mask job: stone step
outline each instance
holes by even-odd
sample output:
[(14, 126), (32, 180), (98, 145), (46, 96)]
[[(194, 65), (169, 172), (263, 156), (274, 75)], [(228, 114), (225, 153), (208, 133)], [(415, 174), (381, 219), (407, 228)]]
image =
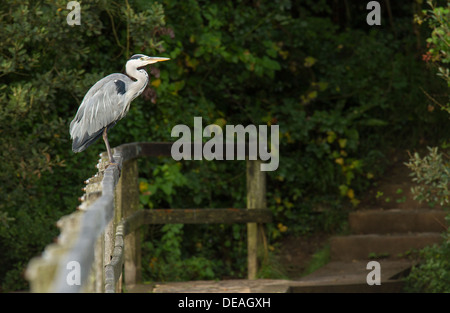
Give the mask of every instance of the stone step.
[(355, 234), (380, 234), (418, 232), (445, 232), (447, 225), (445, 217), (448, 213), (443, 210), (415, 209), (411, 210), (399, 209), (391, 209), (389, 210), (366, 210), (356, 211), (349, 214), (349, 223), (350, 231)]
[(442, 237), (441, 233), (429, 232), (427, 233), (388, 234), (366, 234), (360, 235), (334, 236), (330, 238), (330, 256), (331, 260), (336, 261), (364, 260), (370, 258), (389, 258), (394, 259), (404, 257), (405, 253), (414, 249), (421, 249), (428, 245), (442, 242)]

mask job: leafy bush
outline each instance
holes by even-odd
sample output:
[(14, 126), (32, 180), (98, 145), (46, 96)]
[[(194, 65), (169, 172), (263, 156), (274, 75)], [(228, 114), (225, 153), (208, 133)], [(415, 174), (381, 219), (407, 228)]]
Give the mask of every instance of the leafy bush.
[(417, 186), (412, 187), (412, 192), (414, 196), (414, 199), (420, 202), (424, 201), (432, 205), (438, 204), (442, 206), (450, 202), (450, 193), (449, 189), (450, 185), (450, 168), (444, 159), (442, 153), (439, 153), (437, 147), (432, 148), (428, 147), (429, 153), (422, 159), (417, 152), (411, 157), (410, 161), (406, 164), (412, 171), (411, 175), (415, 177), (411, 180), (417, 183)]
[[(0, 149), (1, 153), (0, 172), (0, 213), (2, 224), (0, 228), (0, 281), (2, 290), (15, 290), (27, 287), (22, 277), (23, 268), (31, 257), (39, 253), (57, 234), (55, 223), (59, 217), (74, 210), (81, 192), (82, 182), (93, 173), (100, 144), (79, 155), (72, 155), (68, 132), (68, 125), (85, 93), (93, 83), (108, 73), (119, 71), (132, 51), (156, 55), (156, 46), (147, 40), (157, 37), (154, 29), (163, 27), (164, 21), (162, 6), (155, 4), (137, 14), (117, 4), (104, 1), (82, 1), (82, 25), (72, 27), (67, 25), (67, 1), (54, 1), (1, 1), (0, 6), (0, 21), (2, 25), (0, 53)], [(133, 38), (128, 37), (124, 30), (128, 26), (134, 29)], [(145, 49), (141, 49), (142, 40), (146, 40)], [(114, 141), (115, 146), (122, 141)]]
[(450, 62), (450, 6), (447, 2), (447, 7), (441, 6), (437, 6), (430, 0), (426, 1), (430, 8), (429, 10), (423, 10), (421, 15), (416, 17), (416, 21), (420, 24), (426, 21), (432, 30), (431, 36), (427, 40), (428, 46), (429, 48), (426, 54), (423, 55), (423, 61), (430, 62), (436, 65), (438, 71), (438, 75), (446, 81), (450, 88), (450, 72), (448, 67)]
[(410, 292), (446, 293), (450, 292), (450, 237), (448, 231), (443, 238), (443, 244), (429, 246), (421, 250), (419, 255), (423, 262), (417, 266), (413, 267), (412, 271), (407, 277), (405, 281), (405, 291)]
[[(184, 224), (169, 224), (162, 226), (160, 230), (162, 234), (160, 240), (150, 240), (146, 241), (143, 248), (144, 260), (144, 278), (154, 281), (181, 281), (201, 279), (213, 279), (217, 277), (217, 270), (221, 263), (204, 256), (194, 256), (187, 258), (182, 256), (181, 252), (182, 250), (181, 245), (183, 242), (184, 228)], [(196, 248), (201, 250), (201, 244), (199, 243)]]
[[(439, 152), (437, 147), (432, 148), (428, 147), (429, 153), (421, 159), (419, 153), (414, 153), (406, 165), (410, 168), (412, 172), (413, 180), (417, 185), (411, 188), (415, 199), (421, 202), (424, 201), (432, 207), (438, 204), (443, 206), (447, 211), (449, 202), (450, 170), (448, 159), (448, 155)], [(428, 246), (420, 251), (419, 256), (420, 263), (414, 267), (406, 279), (405, 290), (409, 292), (449, 292), (450, 276), (450, 227), (443, 234), (443, 244)], [(446, 217), (447, 225), (450, 221), (450, 216), (448, 213)]]
[[(412, 171), (413, 181), (419, 184), (412, 189), (415, 199), (428, 202), (432, 205), (437, 203), (448, 208), (449, 198), (450, 168), (447, 159), (435, 148), (429, 148), (429, 154), (422, 159), (416, 152), (411, 158), (407, 165)], [(406, 290), (413, 292), (450, 292), (450, 278), (450, 227), (443, 235), (443, 244), (430, 246), (420, 251), (421, 263), (413, 268), (406, 280)], [(433, 5), (432, 1), (427, 1), (432, 10), (426, 10), (422, 12), (433, 31), (427, 40), (429, 49), (423, 58), (426, 62), (430, 61), (438, 66), (438, 75), (450, 85), (448, 64), (450, 60), (450, 30), (449, 18), (450, 14), (450, 5), (447, 1), (447, 7), (441, 7)], [(443, 109), (450, 113), (449, 102)], [(423, 20), (419, 17), (415, 17), (420, 24)], [(445, 218), (450, 222), (450, 214)]]

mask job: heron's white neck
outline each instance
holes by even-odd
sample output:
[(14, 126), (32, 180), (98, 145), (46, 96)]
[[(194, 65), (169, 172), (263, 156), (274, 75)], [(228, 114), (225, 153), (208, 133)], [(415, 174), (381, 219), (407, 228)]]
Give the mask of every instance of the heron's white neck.
[(129, 101), (131, 101), (141, 94), (147, 85), (149, 80), (149, 77), (147, 73), (144, 68), (138, 69), (132, 64), (128, 62), (126, 65), (126, 72), (129, 77), (136, 80), (130, 85), (128, 92), (129, 90), (129, 94), (133, 96)]

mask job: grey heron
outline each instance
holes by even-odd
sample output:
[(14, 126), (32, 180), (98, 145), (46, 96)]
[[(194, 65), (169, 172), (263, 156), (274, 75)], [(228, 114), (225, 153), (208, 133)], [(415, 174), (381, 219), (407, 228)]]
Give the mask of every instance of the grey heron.
[(97, 140), (101, 136), (103, 136), (110, 163), (114, 163), (114, 161), (107, 136), (108, 131), (121, 119), (128, 113), (130, 107), (130, 103), (143, 92), (149, 81), (149, 76), (143, 67), (157, 62), (169, 60), (169, 58), (157, 57), (151, 57), (140, 54), (135, 54), (126, 63), (126, 75), (118, 73), (111, 74), (103, 78), (93, 85), (86, 94), (77, 112), (75, 117), (70, 124), (70, 134), (73, 141), (72, 146), (72, 150), (77, 153), (83, 151)]

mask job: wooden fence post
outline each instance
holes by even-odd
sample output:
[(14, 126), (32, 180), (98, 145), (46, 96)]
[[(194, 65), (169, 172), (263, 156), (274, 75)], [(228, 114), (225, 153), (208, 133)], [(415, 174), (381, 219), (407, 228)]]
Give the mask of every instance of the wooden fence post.
[[(247, 177), (246, 181), (247, 185), (247, 209), (262, 209), (266, 208), (266, 179), (265, 172), (260, 170), (261, 160), (246, 160), (246, 173)], [(260, 243), (258, 239), (260, 237), (258, 233), (260, 228), (258, 223), (247, 223), (248, 247), (248, 279), (252, 280), (256, 278), (258, 267), (258, 252)]]
[[(137, 159), (133, 159), (123, 163), (121, 174), (121, 177), (116, 187), (116, 211), (122, 214), (121, 218), (126, 218), (132, 215), (139, 207), (139, 195), (138, 172), (138, 168)], [(141, 238), (139, 229), (134, 232), (127, 235), (124, 239), (124, 276), (125, 286), (128, 287), (132, 286), (140, 282), (141, 278)]]

